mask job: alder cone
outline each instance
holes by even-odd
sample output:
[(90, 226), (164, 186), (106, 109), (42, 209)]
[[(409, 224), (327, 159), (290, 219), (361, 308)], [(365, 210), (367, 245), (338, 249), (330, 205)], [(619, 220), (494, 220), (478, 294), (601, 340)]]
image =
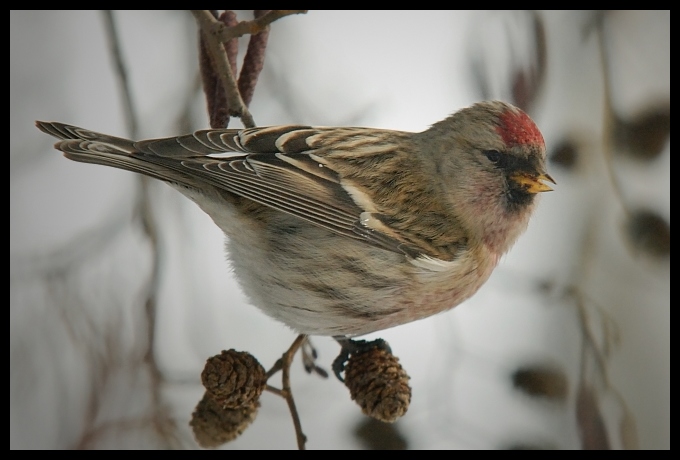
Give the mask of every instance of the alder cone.
[(193, 414), (190, 423), (196, 440), (201, 447), (208, 448), (215, 448), (240, 436), (255, 419), (260, 405), (259, 401), (253, 401), (248, 405), (235, 409), (224, 408), (210, 395), (206, 393), (198, 404)]
[(231, 349), (208, 359), (201, 375), (203, 384), (207, 391), (222, 407), (236, 409), (247, 406), (258, 400), (266, 384), (266, 374), (264, 369), (254, 356), (247, 352), (239, 352)]
[(406, 413), (411, 399), (411, 389), (408, 383), (410, 378), (400, 364), (398, 358), (386, 350), (378, 348), (374, 348), (367, 351), (354, 354), (349, 358), (345, 368), (345, 384), (350, 391), (351, 398), (359, 404), (365, 414), (378, 420), (390, 423), (394, 422)]

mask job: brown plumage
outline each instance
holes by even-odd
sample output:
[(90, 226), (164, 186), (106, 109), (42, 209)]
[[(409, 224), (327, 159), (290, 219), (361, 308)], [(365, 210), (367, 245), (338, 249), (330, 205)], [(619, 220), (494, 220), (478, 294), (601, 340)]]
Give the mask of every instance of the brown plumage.
[(526, 228), (537, 194), (551, 189), (543, 181), (552, 181), (545, 171), (545, 144), (537, 127), (525, 113), (508, 104), (496, 101), (479, 103), (458, 112), (420, 134), (367, 128), (318, 128), (306, 126), (280, 126), (239, 130), (215, 129), (177, 137), (134, 142), (58, 123), (36, 122), (39, 129), (62, 140), (54, 146), (69, 159), (126, 169), (165, 181), (197, 203), (228, 236), (227, 250), (239, 281), (254, 305), (301, 333), (324, 335), (359, 335), (409, 322), (452, 308), (476, 292), (488, 278), (500, 258)]

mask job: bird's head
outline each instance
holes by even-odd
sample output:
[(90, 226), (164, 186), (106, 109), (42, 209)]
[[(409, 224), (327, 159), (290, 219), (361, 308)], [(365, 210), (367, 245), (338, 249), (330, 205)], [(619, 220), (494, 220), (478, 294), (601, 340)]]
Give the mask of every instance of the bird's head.
[(490, 245), (504, 253), (525, 229), (534, 206), (537, 193), (553, 190), (546, 182), (555, 183), (546, 170), (546, 151), (544, 139), (537, 126), (525, 112), (509, 104), (498, 101), (484, 101), (463, 109), (421, 133), (433, 155), (436, 173), (456, 216), (475, 234), (479, 234)]

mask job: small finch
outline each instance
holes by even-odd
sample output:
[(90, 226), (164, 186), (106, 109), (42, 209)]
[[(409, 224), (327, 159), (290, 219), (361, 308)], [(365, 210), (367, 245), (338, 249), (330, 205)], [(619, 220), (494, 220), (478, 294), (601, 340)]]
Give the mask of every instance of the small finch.
[(545, 143), (535, 123), (520, 109), (496, 100), (466, 107), (421, 133), (349, 127), (280, 126), (244, 129), (210, 129), (183, 136), (135, 142), (55, 122), (37, 122), (37, 128), (61, 140), (54, 145), (69, 159), (124, 169), (165, 181), (199, 205), (227, 235), (227, 250), (235, 275), (252, 303), (299, 333), (314, 335), (357, 336), (407, 323), (450, 309), (474, 294), (487, 280), (500, 259), (525, 229), (536, 204), (536, 193), (552, 190), (544, 181), (554, 182), (545, 170)]

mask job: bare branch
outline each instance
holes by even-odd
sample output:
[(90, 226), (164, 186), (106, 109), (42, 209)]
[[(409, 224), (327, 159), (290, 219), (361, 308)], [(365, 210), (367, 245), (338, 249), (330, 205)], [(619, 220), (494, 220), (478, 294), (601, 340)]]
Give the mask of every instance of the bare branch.
[[(201, 31), (199, 34), (200, 38), (199, 43), (199, 64), (210, 123), (211, 128), (227, 128), (230, 117), (229, 106), (224, 87), (221, 83), (220, 75), (216, 71), (206, 43), (205, 32)], [(237, 73), (237, 66), (236, 59), (238, 51), (238, 43), (237, 39), (232, 39), (223, 45), (230, 66), (233, 74)], [(219, 20), (229, 27), (237, 24), (236, 14), (231, 11), (224, 11), (220, 17)], [(212, 15), (217, 16), (217, 11), (210, 11)]]
[(216, 20), (210, 12), (202, 10), (191, 11), (201, 26), (202, 34), (205, 46), (211, 59), (214, 71), (220, 79), (226, 98), (229, 114), (240, 117), (245, 127), (252, 127), (256, 126), (251, 114), (248, 110), (242, 99), (230, 65), (221, 40), (218, 39), (211, 29), (212, 24), (218, 24), (222, 27), (226, 27), (224, 24)]
[[(285, 16), (296, 14), (305, 13), (307, 10), (273, 10), (251, 21), (243, 21), (231, 27), (217, 20), (208, 10), (191, 10), (200, 27), (205, 46), (211, 58), (214, 70), (221, 80), (229, 109), (229, 115), (238, 116), (246, 127), (254, 127), (255, 123), (240, 93), (230, 64), (221, 44), (247, 34), (255, 35), (267, 30), (270, 23)], [(253, 50), (259, 50), (260, 58), (256, 52), (251, 59), (253, 63), (253, 69), (245, 74), (250, 76), (244, 80), (244, 87), (251, 92), (257, 79), (260, 69), (254, 64), (263, 62), (263, 55), (267, 37), (254, 41)]]
[(266, 374), (267, 379), (280, 370), (282, 371), (282, 389), (278, 389), (269, 385), (266, 386), (266, 390), (285, 399), (288, 405), (295, 428), (297, 442), (299, 450), (305, 450), (306, 437), (303, 433), (300, 420), (294, 400), (290, 383), (290, 369), (294, 356), (300, 348), (306, 342), (308, 337), (304, 334), (300, 334), (290, 347)]
[(215, 35), (219, 41), (225, 42), (233, 38), (237, 38), (247, 34), (255, 35), (263, 31), (273, 22), (286, 16), (297, 14), (306, 14), (307, 10), (273, 10), (251, 21), (242, 21), (233, 27), (228, 27), (220, 23), (206, 11), (198, 10), (191, 10), (203, 30)]

